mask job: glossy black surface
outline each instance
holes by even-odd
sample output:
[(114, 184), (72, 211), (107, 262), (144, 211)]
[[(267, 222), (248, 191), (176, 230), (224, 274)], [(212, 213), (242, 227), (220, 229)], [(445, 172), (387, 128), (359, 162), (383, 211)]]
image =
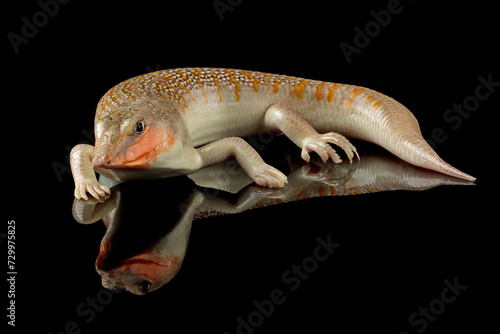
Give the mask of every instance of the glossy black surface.
[[(98, 199), (74, 200), (72, 210), (74, 219), (81, 224), (91, 224), (102, 221), (108, 229), (100, 244), (100, 251), (96, 261), (96, 270), (102, 277), (103, 286), (111, 290), (122, 289), (141, 295), (158, 289), (171, 281), (179, 271), (186, 253), (193, 220), (208, 218), (215, 219), (224, 214), (241, 214), (249, 210), (254, 210), (303, 201), (324, 197), (353, 196), (391, 191), (424, 191), (439, 186), (475, 186), (473, 182), (465, 181), (413, 166), (387, 154), (383, 155), (363, 154), (351, 164), (347, 159), (339, 165), (330, 160), (326, 163), (315, 157), (307, 164), (299, 156), (298, 150), (285, 136), (278, 136), (266, 145), (265, 153), (268, 163), (276, 165), (286, 162), (287, 167), (281, 170), (288, 175), (288, 183), (282, 188), (260, 187), (232, 160), (200, 170), (190, 175), (160, 180), (137, 181), (120, 184), (101, 178), (100, 182), (109, 186), (111, 194)], [(314, 253), (307, 271), (316, 271), (319, 262), (324, 261), (334, 252), (321, 241), (319, 249)], [(294, 284), (293, 292), (299, 282), (284, 273), (281, 280)], [(309, 272), (303, 273), (298, 269), (293, 272), (303, 279), (309, 276)], [(306, 220), (315, 219), (311, 217), (304, 216)], [(327, 245), (340, 244), (328, 242)]]
[[(401, 1), (402, 11), (391, 16), (391, 21), (347, 62), (338, 44), (344, 42), (354, 45), (355, 27), (362, 29), (375, 18), (369, 12), (387, 9), (389, 1), (324, 4), (285, 2), (275, 8), (264, 2), (241, 2), (220, 21), (212, 2), (191, 3), (108, 5), (73, 2), (59, 6), (58, 12), (14, 53), (7, 38), (6, 76), (3, 165), (5, 198), (1, 245), (5, 261), (7, 220), (16, 220), (16, 328), (12, 328), (2, 316), (9, 333), (36, 327), (39, 333), (79, 333), (150, 332), (159, 327), (166, 333), (282, 333), (292, 331), (342, 333), (378, 332), (393, 333), (455, 333), (464, 328), (482, 333), (497, 313), (495, 292), (498, 245), (496, 232), (497, 180), (495, 140), (500, 88), (492, 84), (477, 90), (483, 79), (499, 82), (495, 10), (489, 2), (459, 3), (441, 7), (431, 3)], [(423, 191), (391, 191), (355, 196), (317, 198), (194, 221), (188, 249), (180, 272), (164, 287), (140, 297), (124, 292), (113, 294), (104, 289), (94, 266), (105, 227), (102, 223), (79, 225), (71, 214), (73, 183), (66, 163), (69, 148), (92, 137), (94, 110), (99, 98), (113, 85), (145, 71), (185, 66), (209, 66), (243, 68), (367, 86), (395, 98), (415, 113), (425, 138), (434, 140), (437, 152), (449, 163), (478, 178), (476, 186), (442, 186)], [(35, 0), (8, 9), (9, 16), (4, 33), (21, 33), (24, 16), (30, 21), (41, 8)], [(163, 189), (165, 208), (177, 199), (178, 187)], [(369, 144), (355, 143), (360, 153), (385, 153)], [(2, 304), (6, 315), (8, 288), (4, 281)], [(469, 110), (451, 113), (455, 105), (470, 103)], [(149, 210), (147, 202), (139, 205), (138, 215)], [(317, 246), (330, 243), (332, 253)], [(453, 300), (450, 285), (455, 285), (457, 299)], [(301, 271), (295, 266), (308, 267), (310, 272)], [(490, 95), (474, 99), (477, 92)], [(286, 161), (279, 162), (277, 167), (286, 168)]]

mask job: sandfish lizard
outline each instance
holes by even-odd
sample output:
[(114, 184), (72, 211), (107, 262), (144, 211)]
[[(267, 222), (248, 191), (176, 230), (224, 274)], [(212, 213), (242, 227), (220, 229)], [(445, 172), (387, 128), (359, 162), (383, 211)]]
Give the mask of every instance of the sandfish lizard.
[(475, 178), (453, 167), (441, 159), (423, 138), (417, 121), (413, 114), (399, 102), (379, 92), (363, 87), (253, 71), (221, 68), (180, 68), (154, 72), (131, 78), (113, 87), (102, 97), (97, 106), (94, 123), (96, 139), (95, 146), (80, 144), (73, 148), (69, 157), (75, 184), (75, 197), (87, 199), (87, 193), (97, 198), (110, 192), (108, 188), (98, 183), (94, 171), (117, 181), (158, 178), (187, 174), (233, 157), (259, 186), (283, 187), (287, 180), (286, 176), (275, 168), (265, 163), (256, 150), (242, 138), (268, 131), (282, 133), (301, 148), (301, 157), (309, 162), (311, 152), (316, 152), (324, 162), (330, 159), (338, 163), (342, 161), (330, 143), (340, 147), (350, 161), (359, 154), (346, 137), (364, 140), (380, 145), (398, 157), (414, 165), (470, 181)]

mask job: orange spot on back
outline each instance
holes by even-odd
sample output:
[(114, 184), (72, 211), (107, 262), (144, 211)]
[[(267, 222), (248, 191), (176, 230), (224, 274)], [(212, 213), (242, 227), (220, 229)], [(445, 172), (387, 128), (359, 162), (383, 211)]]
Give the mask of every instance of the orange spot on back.
[(333, 101), (335, 90), (341, 85), (337, 84), (333, 84), (331, 88), (329, 89), (328, 90), (327, 100), (329, 103)]
[(222, 95), (220, 93), (220, 85), (218, 81), (217, 82), (217, 78), (216, 74), (212, 74), (212, 76), (214, 80), (214, 84), (215, 84), (217, 88), (217, 92), (216, 92), (218, 95), (220, 99), (220, 102), (222, 102)]
[(322, 96), (322, 88), (326, 86), (326, 83), (324, 82), (320, 83), (316, 88), (316, 93), (315, 95), (317, 100), (321, 100)]
[(292, 94), (296, 95), (299, 100), (303, 98), (302, 95), (303, 91), (304, 93), (305, 88), (304, 84), (301, 84), (294, 86), (294, 90)]
[(377, 102), (373, 105), (373, 107), (374, 109), (379, 107), (379, 106), (383, 103), (379, 101)]
[(239, 102), (240, 100), (240, 93), (239, 95), (240, 88), (240, 84), (237, 82), (231, 72), (230, 80), (233, 84), (234, 82), (235, 87), (236, 101)]
[(348, 106), (351, 107), (352, 107), (352, 104), (355, 97), (363, 90), (365, 89), (363, 89), (357, 88), (353, 90), (351, 95), (349, 99), (347, 101)]
[(368, 96), (365, 100), (365, 104), (369, 104), (374, 98), (373, 96)]
[(317, 100), (320, 100), (322, 96), (322, 90), (320, 86), (317, 86), (316, 90), (316, 94), (315, 95)]
[(281, 80), (275, 79), (275, 81), (272, 87), (273, 87), (273, 93), (277, 93), (278, 91), (278, 87), (280, 83), (280, 81)]
[(178, 85), (183, 89), (185, 90), (183, 91), (186, 91), (191, 100), (192, 100), (196, 103), (194, 104), (198, 104), (197, 101), (192, 95), (190, 90), (186, 88), (181, 85)]
[(258, 78), (254, 78), (256, 79), (251, 83), (253, 84), (254, 92), (257, 92), (258, 90), (258, 83), (259, 79)]
[(164, 80), (171, 81), (175, 81), (175, 79), (173, 77), (169, 76), (165, 76), (161, 78)]
[(201, 88), (201, 92), (203, 97), (204, 97), (206, 104), (208, 104), (208, 99), (206, 95), (205, 94), (204, 90), (204, 86), (200, 81), (198, 84)]

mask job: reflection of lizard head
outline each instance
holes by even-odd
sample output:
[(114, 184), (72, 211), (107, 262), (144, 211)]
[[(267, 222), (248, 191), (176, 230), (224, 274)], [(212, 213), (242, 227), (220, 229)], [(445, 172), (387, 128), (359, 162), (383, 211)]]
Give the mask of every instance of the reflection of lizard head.
[[(141, 295), (160, 288), (174, 278), (180, 269), (186, 253), (194, 212), (201, 200), (201, 194), (193, 191), (191, 182), (183, 178), (172, 178), (153, 182), (161, 184), (157, 194), (151, 184), (145, 181), (120, 184), (112, 188), (112, 195), (103, 203), (98, 203), (103, 207), (90, 209), (94, 212), (101, 212), (107, 215), (102, 218), (108, 229), (101, 242), (99, 254), (95, 264), (97, 272), (102, 276), (102, 283), (104, 287), (112, 290), (123, 289), (135, 294)], [(174, 188), (178, 187), (177, 198), (168, 200), (163, 193), (167, 184)], [(110, 203), (106, 210), (106, 203)]]
[(162, 256), (161, 251), (152, 247), (145, 251), (122, 261), (115, 267), (111, 268), (107, 268), (106, 261), (110, 251), (110, 242), (103, 242), (96, 263), (96, 268), (98, 272), (102, 277), (102, 283), (104, 287), (112, 290), (119, 289), (125, 289), (135, 294), (143, 294), (157, 289), (170, 281), (176, 274), (180, 268), (180, 261), (179, 256), (172, 254), (166, 256)]

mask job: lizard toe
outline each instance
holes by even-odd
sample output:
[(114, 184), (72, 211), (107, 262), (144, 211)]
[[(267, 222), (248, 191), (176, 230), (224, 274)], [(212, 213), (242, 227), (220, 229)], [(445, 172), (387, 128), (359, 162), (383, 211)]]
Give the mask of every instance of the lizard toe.
[(270, 166), (266, 166), (268, 167), (262, 169), (254, 175), (253, 179), (258, 185), (263, 186), (273, 187), (280, 188), (284, 187), (284, 184), (287, 183), (287, 177), (281, 172), (275, 168)]

